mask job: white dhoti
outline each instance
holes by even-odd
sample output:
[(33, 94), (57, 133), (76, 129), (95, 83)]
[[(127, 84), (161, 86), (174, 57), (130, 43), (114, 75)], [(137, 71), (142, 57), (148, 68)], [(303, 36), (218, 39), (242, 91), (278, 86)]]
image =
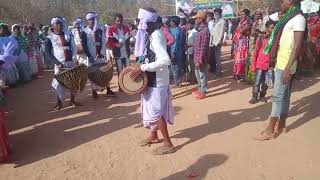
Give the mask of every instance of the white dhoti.
[(141, 99), (141, 107), (143, 123), (144, 127), (151, 129), (152, 131), (156, 131), (158, 129), (157, 122), (158, 121), (163, 117), (165, 121), (169, 124), (173, 124), (174, 118), (174, 113), (171, 94), (169, 86), (165, 86), (167, 87), (158, 87), (154, 88), (152, 87), (148, 87), (146, 91), (142, 94)]
[[(61, 101), (63, 101), (65, 97), (65, 91), (63, 86), (54, 78), (52, 82), (52, 86), (56, 93), (56, 94)], [(75, 65), (73, 61), (69, 61), (71, 62), (67, 62), (63, 63), (64, 68), (71, 68), (75, 67)], [(54, 65), (54, 73), (55, 75), (61, 72), (61, 69), (56, 65)]]

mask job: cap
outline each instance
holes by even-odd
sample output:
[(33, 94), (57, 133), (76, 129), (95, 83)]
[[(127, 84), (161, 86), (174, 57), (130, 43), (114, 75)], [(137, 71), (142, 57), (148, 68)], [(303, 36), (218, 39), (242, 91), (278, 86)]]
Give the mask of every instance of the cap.
[(206, 12), (202, 11), (198, 11), (196, 15), (192, 17), (194, 19), (199, 18), (206, 19)]

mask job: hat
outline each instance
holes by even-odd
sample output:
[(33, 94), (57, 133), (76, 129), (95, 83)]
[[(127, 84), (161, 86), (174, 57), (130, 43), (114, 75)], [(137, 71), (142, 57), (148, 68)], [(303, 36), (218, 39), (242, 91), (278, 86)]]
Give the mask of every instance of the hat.
[(206, 19), (206, 12), (202, 11), (198, 11), (196, 15), (192, 17), (194, 19), (199, 18)]

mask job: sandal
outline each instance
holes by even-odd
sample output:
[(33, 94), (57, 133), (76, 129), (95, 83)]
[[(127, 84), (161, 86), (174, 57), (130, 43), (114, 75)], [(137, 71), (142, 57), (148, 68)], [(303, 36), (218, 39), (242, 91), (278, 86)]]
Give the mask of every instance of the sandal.
[(274, 139), (275, 135), (275, 133), (268, 134), (264, 131), (266, 130), (262, 131), (257, 137), (254, 137), (254, 139), (260, 141), (264, 141)]
[(138, 145), (140, 147), (149, 146), (153, 144), (156, 144), (162, 142), (158, 139), (154, 140), (145, 139), (145, 140), (139, 142)]
[(162, 146), (160, 147), (159, 147), (154, 150), (153, 149), (153, 154), (156, 155), (161, 155), (170, 154), (175, 152), (175, 148), (173, 146), (171, 147), (166, 146)]

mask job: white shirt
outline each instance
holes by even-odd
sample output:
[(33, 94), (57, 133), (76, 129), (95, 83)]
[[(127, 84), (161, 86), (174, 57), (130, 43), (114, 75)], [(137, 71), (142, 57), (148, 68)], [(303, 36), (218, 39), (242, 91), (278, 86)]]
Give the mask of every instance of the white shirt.
[[(95, 58), (96, 54), (96, 43), (94, 33), (94, 31), (88, 27), (87, 26), (84, 30), (85, 34), (86, 32), (87, 43), (88, 49), (91, 55)], [(102, 42), (100, 54), (101, 53), (104, 57), (106, 53), (106, 37), (104, 31), (102, 33)]]
[(76, 46), (81, 45), (81, 41), (80, 32), (78, 29), (73, 29), (72, 32), (71, 32), (74, 38), (75, 44), (78, 45)]
[(125, 58), (127, 58), (127, 56), (128, 58), (127, 51), (126, 47), (125, 42), (127, 39), (124, 34), (123, 30), (119, 28), (118, 29), (118, 37), (119, 39), (117, 40), (122, 41), (123, 45), (120, 49), (120, 55), (121, 53), (120, 59)]
[[(57, 34), (52, 33), (48, 35), (49, 40), (50, 39), (52, 47), (52, 54), (59, 62), (64, 63), (66, 62), (65, 56), (64, 52), (65, 48), (69, 48), (71, 47), (61, 45), (63, 42), (61, 40), (61, 35), (57, 35)], [(77, 51), (73, 36), (72, 35), (69, 41), (71, 41), (72, 59), (72, 61), (75, 57), (77, 53)]]
[(225, 20), (221, 18), (219, 19), (218, 19), (214, 25), (212, 30), (210, 30), (211, 35), (210, 40), (210, 47), (217, 46), (220, 44), (221, 44), (225, 30)]
[(151, 34), (150, 39), (150, 48), (155, 54), (155, 62), (148, 63), (148, 59), (146, 59), (146, 63), (141, 65), (141, 70), (144, 72), (148, 71), (149, 72), (156, 72), (156, 83), (157, 87), (162, 87), (169, 86), (169, 76), (170, 72), (169, 71), (169, 67), (171, 64), (171, 62), (168, 54), (167, 51), (166, 39), (165, 38), (160, 30), (156, 30)]
[(192, 30), (188, 30), (187, 44), (189, 45), (193, 45), (193, 47), (189, 47), (187, 51), (188, 56), (189, 55), (192, 55), (194, 53), (194, 49), (196, 42), (197, 31), (194, 27)]
[(210, 20), (208, 23), (208, 28), (211, 35), (212, 36), (213, 35), (212, 32), (213, 34), (213, 29), (215, 22), (214, 20)]

